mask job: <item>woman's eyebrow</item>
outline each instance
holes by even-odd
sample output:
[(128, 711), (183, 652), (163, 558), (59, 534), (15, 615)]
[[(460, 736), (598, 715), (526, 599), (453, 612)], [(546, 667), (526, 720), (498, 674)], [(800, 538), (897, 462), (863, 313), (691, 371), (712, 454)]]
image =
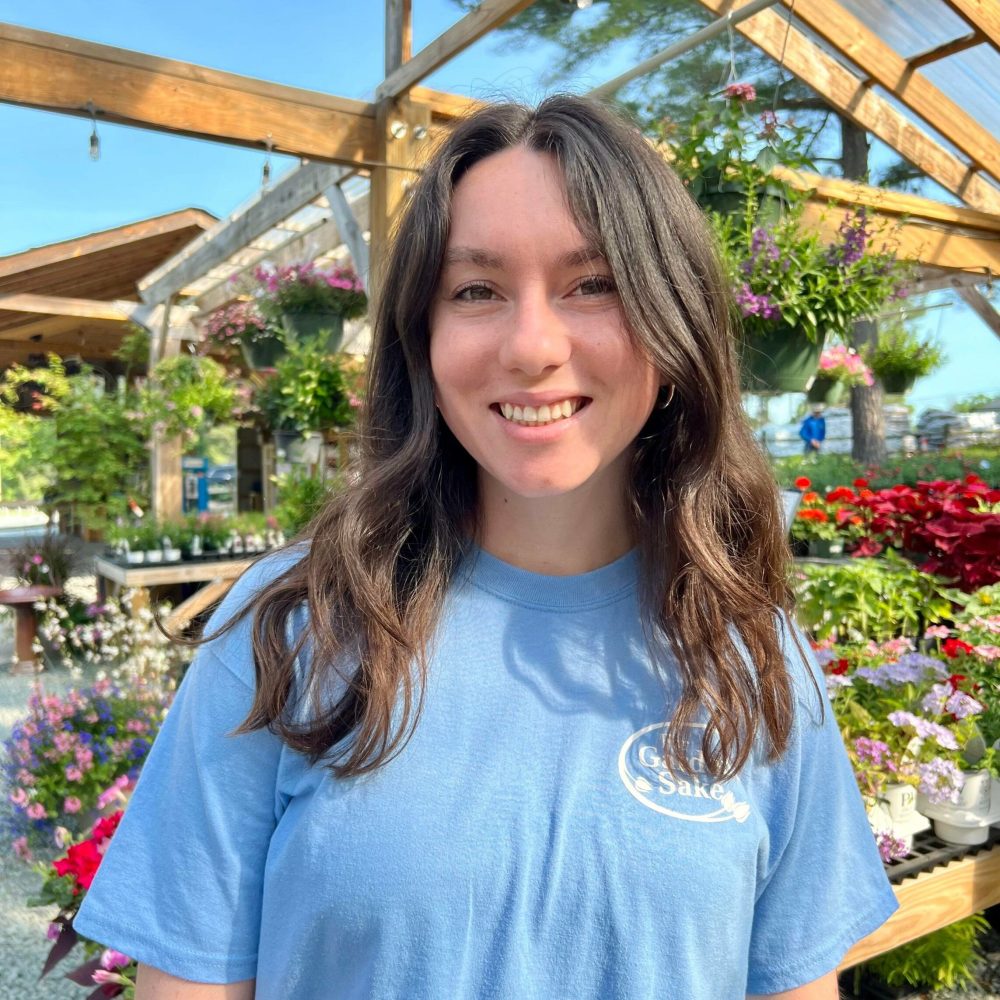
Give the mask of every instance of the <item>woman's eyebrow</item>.
[[(444, 266), (466, 263), (492, 270), (502, 270), (505, 266), (505, 259), (500, 255), (482, 248), (462, 246), (454, 246), (447, 249), (444, 256)], [(556, 263), (561, 267), (574, 267), (605, 259), (604, 255), (599, 248), (588, 245), (572, 249), (561, 255)]]

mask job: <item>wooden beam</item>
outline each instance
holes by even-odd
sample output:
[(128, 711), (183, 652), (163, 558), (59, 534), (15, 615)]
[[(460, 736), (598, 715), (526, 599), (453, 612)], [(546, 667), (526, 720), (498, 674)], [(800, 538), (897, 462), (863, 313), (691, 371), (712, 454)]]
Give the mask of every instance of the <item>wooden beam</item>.
[(834, 49), (848, 58), (874, 81), (891, 92), (906, 106), (970, 158), (971, 162), (1000, 181), (1000, 141), (962, 108), (952, 100), (858, 19), (833, 0), (795, 0), (794, 12), (796, 19), (804, 23)]
[(973, 31), (968, 34), (950, 41), (945, 42), (907, 58), (906, 63), (909, 68), (914, 69), (933, 63), (971, 48), (983, 43), (985, 39), (983, 35), (977, 31)]
[(1000, 49), (1000, 7), (995, 0), (944, 0), (947, 6), (967, 22), (972, 27), (983, 34), (992, 44), (995, 48)]
[(332, 215), (340, 234), (350, 253), (356, 270), (366, 289), (368, 288), (369, 264), (369, 252), (360, 226), (340, 185), (334, 185), (325, 192)]
[(919, 295), (938, 290), (953, 289), (983, 285), (991, 288), (998, 276), (985, 271), (978, 273), (964, 271), (958, 272), (952, 270), (924, 266), (918, 268), (918, 277), (911, 287), (911, 295)]
[(279, 84), (0, 22), (0, 102), (89, 118), (88, 102), (93, 101), (98, 119), (264, 150), (269, 136), (275, 152), (337, 163), (356, 163), (372, 158), (374, 147), (374, 107), (370, 104)]
[[(1000, 338), (1000, 314), (997, 309), (982, 293), (978, 288), (970, 287), (960, 287), (956, 290), (960, 296), (995, 334)], [(996, 879), (1000, 884), (1000, 873)]]
[(386, 77), (376, 90), (376, 102), (400, 96), (421, 80), (482, 37), (531, 5), (535, 0), (482, 0), (479, 5), (410, 59), (393, 70), (387, 69)]
[(446, 123), (454, 119), (465, 117), (486, 106), (484, 102), (470, 98), (420, 86), (413, 86), (409, 92), (410, 98), (414, 101), (429, 107), (434, 120), (440, 123)]
[[(260, 264), (268, 263), (280, 267), (305, 261), (313, 261), (345, 242), (336, 221), (330, 217), (266, 253), (252, 263), (233, 273), (237, 280)], [(242, 293), (238, 282), (228, 277), (202, 292), (195, 300), (199, 315), (203, 316), (232, 302)], [(361, 230), (369, 230), (369, 196), (367, 192), (349, 204)]]
[(865, 205), (875, 208), (880, 214), (913, 217), (967, 230), (980, 230), (985, 234), (1000, 234), (1000, 216), (960, 206), (954, 206), (916, 195), (863, 184), (852, 180), (828, 177), (803, 171), (792, 170), (778, 165), (772, 171), (777, 178), (786, 181), (797, 190), (813, 192), (814, 199), (839, 201), (846, 204)]
[(250, 202), (188, 244), (184, 249), (140, 281), (139, 290), (143, 300), (149, 303), (164, 302), (170, 295), (179, 293), (190, 283), (289, 216), (348, 174), (349, 169), (320, 163), (304, 163), (286, 174), (270, 188), (257, 194)]
[(385, 11), (385, 50), (384, 65), (396, 67), (412, 58), (412, 17), (411, 0), (386, 0)]
[(129, 314), (113, 303), (86, 299), (25, 293), (0, 295), (0, 310), (5, 310), (49, 315), (108, 320), (124, 322), (129, 320)]
[[(764, 11), (736, 26), (736, 30), (776, 60), (782, 59), (787, 69), (819, 93), (832, 107), (875, 135), (948, 190), (962, 198), (969, 206), (1000, 215), (1000, 190), (975, 172), (884, 100), (868, 89), (845, 67), (774, 11)], [(745, 0), (698, 0), (703, 6), (719, 14), (741, 7)]]

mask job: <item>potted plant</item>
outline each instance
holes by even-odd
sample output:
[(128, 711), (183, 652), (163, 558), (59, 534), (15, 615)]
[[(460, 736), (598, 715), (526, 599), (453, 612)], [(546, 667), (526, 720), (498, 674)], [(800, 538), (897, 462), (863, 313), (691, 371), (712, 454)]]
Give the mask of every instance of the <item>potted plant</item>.
[(296, 339), (322, 338), (327, 351), (332, 352), (339, 348), (343, 335), (343, 320), (362, 316), (367, 309), (367, 299), (361, 279), (350, 266), (340, 265), (325, 269), (319, 268), (314, 263), (300, 263), (277, 268), (259, 267), (253, 272), (258, 284), (257, 302), (263, 316), (284, 328), (286, 345)]
[(331, 354), (319, 340), (296, 340), (290, 344), (286, 356), (279, 361), (274, 373), (261, 382), (256, 395), (256, 402), (266, 422), (274, 432), (294, 436), (305, 435), (335, 427), (347, 427), (354, 423), (357, 402), (350, 388), (349, 362), (341, 356)]
[(10, 550), (8, 560), (19, 587), (38, 588), (47, 593), (60, 591), (70, 576), (75, 560), (74, 549), (69, 539), (50, 528), (41, 539), (29, 540)]
[(884, 303), (902, 288), (893, 250), (873, 248), (876, 235), (885, 247), (887, 234), (876, 232), (864, 208), (844, 213), (837, 240), (828, 246), (802, 219), (807, 196), (774, 177), (771, 170), (779, 163), (794, 167), (809, 165), (803, 152), (806, 132), (781, 123), (772, 111), (756, 116), (751, 109), (757, 95), (750, 84), (731, 84), (721, 93), (722, 102), (697, 111), (676, 146), (675, 166), (696, 198), (707, 208), (721, 247), (743, 326), (743, 384), (748, 391), (803, 392), (815, 373), (826, 338), (835, 335), (846, 342), (856, 320), (876, 315)]
[(139, 407), (149, 434), (162, 439), (181, 437), (187, 442), (193, 441), (197, 432), (203, 430), (207, 424), (229, 420), (236, 404), (236, 391), (224, 368), (210, 358), (189, 354), (181, 354), (175, 357), (163, 359), (153, 368), (150, 378), (139, 383)]
[(250, 369), (271, 368), (285, 351), (284, 333), (279, 325), (267, 322), (255, 300), (245, 301), (241, 300), (230, 304), (210, 314), (204, 324), (200, 352), (219, 356), (227, 365), (242, 357)]
[(844, 399), (850, 387), (856, 385), (872, 385), (874, 381), (872, 374), (859, 354), (847, 346), (836, 344), (824, 349), (820, 357), (818, 370), (812, 384), (807, 391), (807, 401), (814, 403), (821, 403), (832, 406), (839, 405)]
[(879, 332), (877, 343), (865, 351), (865, 360), (873, 373), (879, 380), (887, 394), (903, 395), (912, 388), (917, 378), (923, 377), (941, 366), (945, 359), (943, 351), (931, 340), (921, 338), (903, 325), (899, 324)]

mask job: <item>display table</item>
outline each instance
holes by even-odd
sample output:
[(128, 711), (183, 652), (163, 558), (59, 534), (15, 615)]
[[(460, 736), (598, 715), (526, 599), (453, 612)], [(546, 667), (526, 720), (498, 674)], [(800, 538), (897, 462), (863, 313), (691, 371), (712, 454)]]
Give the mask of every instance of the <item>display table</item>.
[(33, 647), (37, 626), (37, 622), (34, 604), (39, 601), (62, 594), (62, 587), (39, 585), (31, 585), (0, 591), (0, 604), (11, 607), (15, 616), (15, 655), (12, 668), (13, 673), (34, 673), (41, 669)]
[(892, 887), (900, 904), (899, 909), (877, 930), (857, 943), (846, 955), (839, 969), (846, 969), (1000, 902), (1000, 835), (994, 833), (990, 843), (979, 847), (964, 848), (965, 855), (910, 877)]
[(148, 604), (148, 592), (150, 588), (189, 583), (206, 584), (172, 611), (166, 622), (168, 627), (180, 628), (225, 594), (231, 585), (257, 559), (255, 555), (251, 557), (179, 562), (172, 564), (125, 566), (103, 557), (97, 557), (94, 564), (99, 598), (103, 601), (107, 596), (121, 588), (133, 590), (136, 594), (132, 609)]

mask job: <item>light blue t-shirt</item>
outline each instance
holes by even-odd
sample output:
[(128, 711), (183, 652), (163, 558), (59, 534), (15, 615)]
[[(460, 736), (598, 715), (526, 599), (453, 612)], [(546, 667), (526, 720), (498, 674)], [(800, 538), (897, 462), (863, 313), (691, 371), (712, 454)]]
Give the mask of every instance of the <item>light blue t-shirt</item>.
[[(654, 671), (640, 619), (635, 554), (580, 577), (540, 577), (478, 552), (450, 590), (431, 658), (423, 715), (401, 756), (369, 775), (338, 781), (266, 732), (227, 736), (247, 715), (255, 682), (246, 623), (201, 650), (183, 683), (116, 835), (75, 923), (81, 933), (181, 978), (214, 983), (256, 978), (258, 1000), (345, 1000), (349, 998), (572, 1000), (730, 1000), (797, 987), (833, 969), (851, 944), (882, 924), (897, 905), (882, 868), (829, 704), (820, 723), (819, 696), (791, 657), (801, 701), (789, 752), (774, 766), (754, 760), (735, 781), (675, 781), (661, 761), (662, 728), (676, 685), (669, 665)], [(234, 610), (275, 568), (265, 559), (235, 587), (214, 621)]]

